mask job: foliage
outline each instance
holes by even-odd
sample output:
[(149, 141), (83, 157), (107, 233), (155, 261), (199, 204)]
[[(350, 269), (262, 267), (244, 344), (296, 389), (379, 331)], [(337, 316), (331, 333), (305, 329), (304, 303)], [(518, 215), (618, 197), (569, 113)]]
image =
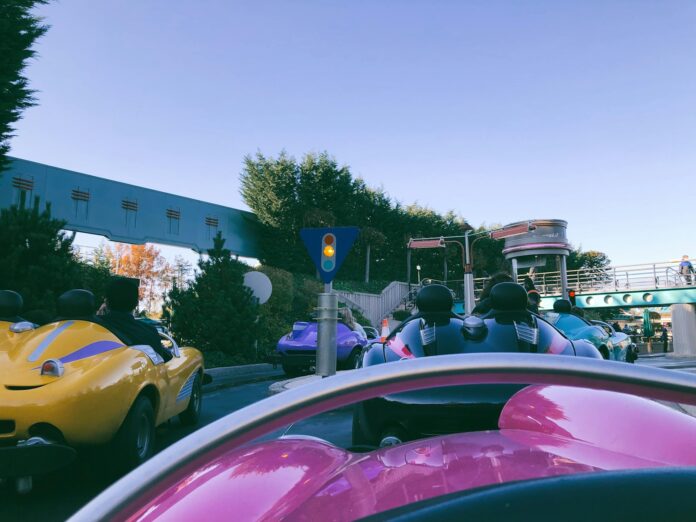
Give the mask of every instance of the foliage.
[(56, 299), (65, 291), (75, 288), (85, 288), (94, 292), (98, 299), (103, 298), (104, 290), (110, 274), (107, 267), (96, 263), (90, 264), (82, 262), (75, 254), (72, 247), (72, 238), (61, 231), (66, 222), (51, 217), (50, 206), (46, 205), (42, 211), (38, 199), (35, 199), (30, 209), (26, 207), (25, 199), (21, 198), (19, 205), (0, 210), (0, 244), (4, 245), (0, 253), (0, 289), (10, 289), (19, 292), (23, 297), (26, 310), (42, 310), (54, 316)]
[(398, 321), (402, 321), (406, 319), (411, 315), (409, 311), (405, 310), (395, 310), (392, 314), (393, 318)]
[(46, 0), (3, 0), (0, 4), (0, 173), (7, 167), (6, 155), (9, 150), (9, 141), (13, 134), (13, 124), (17, 122), (25, 109), (35, 104), (34, 93), (28, 86), (28, 80), (23, 75), (23, 71), (31, 58), (37, 53), (31, 48), (36, 40), (47, 31), (48, 26), (41, 23), (40, 19), (32, 15), (31, 11), (35, 6), (47, 3)]
[[(430, 209), (415, 205), (405, 207), (391, 201), (384, 191), (367, 187), (362, 179), (353, 179), (348, 166), (339, 166), (336, 161), (326, 153), (305, 155), (300, 163), (283, 152), (275, 159), (259, 154), (246, 157), (243, 171), (240, 177), (244, 200), (257, 215), (262, 226), (261, 253), (260, 258), (264, 265), (282, 268), (294, 273), (315, 274), (315, 269), (299, 237), (299, 230), (304, 227), (339, 226), (357, 226), (363, 231), (345, 261), (340, 273), (341, 279), (347, 281), (364, 280), (369, 244), (371, 276), (377, 280), (406, 280), (406, 246), (409, 238), (460, 234), (468, 227), (462, 218), (451, 212), (443, 216)], [(455, 245), (450, 245), (444, 250), (413, 251), (412, 270), (419, 263), (423, 268), (423, 277), (441, 278), (446, 254), (449, 270), (454, 274), (462, 274), (461, 258)]]
[(188, 288), (182, 289), (175, 286), (168, 294), (163, 315), (170, 322), (173, 333), (184, 343), (197, 347), (206, 353), (220, 352), (240, 362), (249, 362), (257, 359), (254, 342), (257, 337), (259, 308), (254, 299), (251, 292), (243, 283), (244, 273), (248, 271), (248, 266), (234, 259), (230, 251), (224, 247), (225, 241), (219, 232), (214, 239), (214, 247), (208, 251), (208, 259), (201, 260), (198, 265), (200, 271)]
[(361, 281), (348, 281), (335, 279), (333, 283), (334, 290), (349, 292), (379, 294), (392, 282), (381, 280), (373, 280), (368, 283), (365, 283)]
[(155, 304), (159, 302), (160, 296), (168, 291), (172, 284), (172, 268), (161, 254), (160, 250), (151, 244), (139, 245), (129, 245), (121, 243), (116, 243), (111, 246), (101, 247), (95, 254), (95, 258), (102, 262), (108, 263), (113, 273), (117, 275), (140, 279), (139, 292), (141, 302), (149, 312), (154, 312)]

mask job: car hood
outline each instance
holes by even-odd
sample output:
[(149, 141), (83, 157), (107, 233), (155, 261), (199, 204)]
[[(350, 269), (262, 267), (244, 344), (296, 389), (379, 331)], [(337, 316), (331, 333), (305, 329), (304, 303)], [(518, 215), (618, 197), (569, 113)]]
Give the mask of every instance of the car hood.
[(40, 375), (40, 365), (48, 359), (58, 359), (65, 365), (81, 361), (80, 369), (85, 370), (107, 357), (116, 350), (124, 348), (124, 344), (106, 329), (94, 323), (76, 320), (51, 323), (36, 329), (20, 333), (6, 332), (4, 338), (0, 337), (0, 385), (9, 386), (39, 386), (52, 382), (53, 378)]
[(203, 511), (210, 520), (241, 519), (277, 520), (351, 520), (432, 497), (498, 483), (578, 473), (696, 464), (696, 451), (692, 443), (696, 434), (696, 420), (661, 404), (618, 393), (553, 386), (531, 386), (517, 393), (507, 404), (500, 418), (499, 430), (451, 435), (431, 438), (360, 454), (338, 448), (324, 441), (304, 437), (280, 439), (230, 451), (208, 461), (202, 460), (197, 468), (175, 484), (154, 493), (134, 518), (143, 521), (164, 517), (174, 520), (194, 519)]

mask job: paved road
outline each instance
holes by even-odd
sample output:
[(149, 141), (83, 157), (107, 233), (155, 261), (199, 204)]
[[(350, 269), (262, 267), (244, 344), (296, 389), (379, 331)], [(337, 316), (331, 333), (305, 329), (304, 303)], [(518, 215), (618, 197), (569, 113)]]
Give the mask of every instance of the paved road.
[[(117, 478), (109, 475), (100, 468), (98, 455), (85, 455), (71, 467), (35, 481), (35, 488), (29, 495), (17, 496), (8, 485), (0, 488), (0, 522), (63, 521)], [(205, 394), (201, 425), (205, 425), (229, 413), (266, 397), (269, 384), (274, 381), (264, 381), (215, 391)], [(330, 412), (305, 421), (289, 428), (286, 433), (301, 433), (321, 437), (341, 445), (349, 445), (351, 416), (350, 411), (344, 410), (337, 412)], [(158, 452), (194, 430), (190, 428), (184, 428), (176, 421), (158, 430)], [(283, 430), (275, 435), (280, 435), (287, 430)]]

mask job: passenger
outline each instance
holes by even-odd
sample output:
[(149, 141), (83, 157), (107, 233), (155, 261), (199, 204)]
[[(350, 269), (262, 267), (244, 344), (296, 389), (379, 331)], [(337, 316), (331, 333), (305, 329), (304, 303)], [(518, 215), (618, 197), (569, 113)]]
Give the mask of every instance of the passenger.
[(692, 276), (694, 273), (694, 268), (692, 264), (689, 260), (689, 255), (683, 255), (679, 267), (679, 271), (684, 280), (686, 285), (692, 285)]
[(471, 314), (478, 315), (484, 315), (490, 311), (492, 307), (491, 306), (489, 297), (492, 289), (496, 284), (504, 282), (513, 282), (512, 277), (508, 274), (504, 272), (500, 272), (493, 275), (486, 283), (480, 296), (479, 302), (475, 307)]
[(584, 318), (584, 311), (580, 308), (576, 306), (572, 306), (571, 313), (572, 314), (582, 318)]
[(351, 310), (347, 307), (340, 309), (341, 321), (353, 331), (359, 333), (362, 337), (366, 339), (367, 335), (365, 331), (361, 325), (355, 321)]
[(114, 330), (127, 339), (121, 339), (131, 345), (149, 345), (166, 361), (172, 359), (172, 354), (162, 346), (160, 337), (157, 331), (153, 326), (138, 321), (133, 317), (133, 312), (137, 305), (139, 300), (137, 285), (132, 281), (124, 278), (115, 278), (109, 283), (106, 293), (106, 299), (107, 311), (100, 318), (106, 327)]
[(541, 300), (541, 296), (539, 292), (535, 287), (534, 283), (530, 277), (525, 277), (523, 283), (524, 288), (527, 292), (528, 298), (528, 304), (527, 309), (535, 314), (539, 314), (539, 307)]

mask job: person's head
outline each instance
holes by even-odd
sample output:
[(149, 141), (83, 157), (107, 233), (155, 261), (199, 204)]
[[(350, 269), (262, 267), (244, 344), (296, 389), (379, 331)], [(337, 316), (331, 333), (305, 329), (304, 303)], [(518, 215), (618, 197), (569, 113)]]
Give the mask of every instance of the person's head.
[(348, 326), (352, 328), (354, 326), (355, 322), (352, 312), (349, 307), (345, 307), (341, 309), (340, 310), (341, 318), (344, 323)]
[(485, 284), (481, 294), (480, 299), (484, 299), (488, 298), (492, 289), (496, 284), (504, 282), (513, 282), (512, 277), (508, 274), (504, 272), (498, 272), (492, 276)]
[(123, 278), (113, 278), (108, 285), (106, 292), (106, 302), (109, 310), (125, 312), (131, 312), (137, 307), (139, 300), (138, 285), (134, 280)]
[(687, 255), (683, 255), (682, 258), (683, 261), (685, 261), (689, 260), (689, 256)]

